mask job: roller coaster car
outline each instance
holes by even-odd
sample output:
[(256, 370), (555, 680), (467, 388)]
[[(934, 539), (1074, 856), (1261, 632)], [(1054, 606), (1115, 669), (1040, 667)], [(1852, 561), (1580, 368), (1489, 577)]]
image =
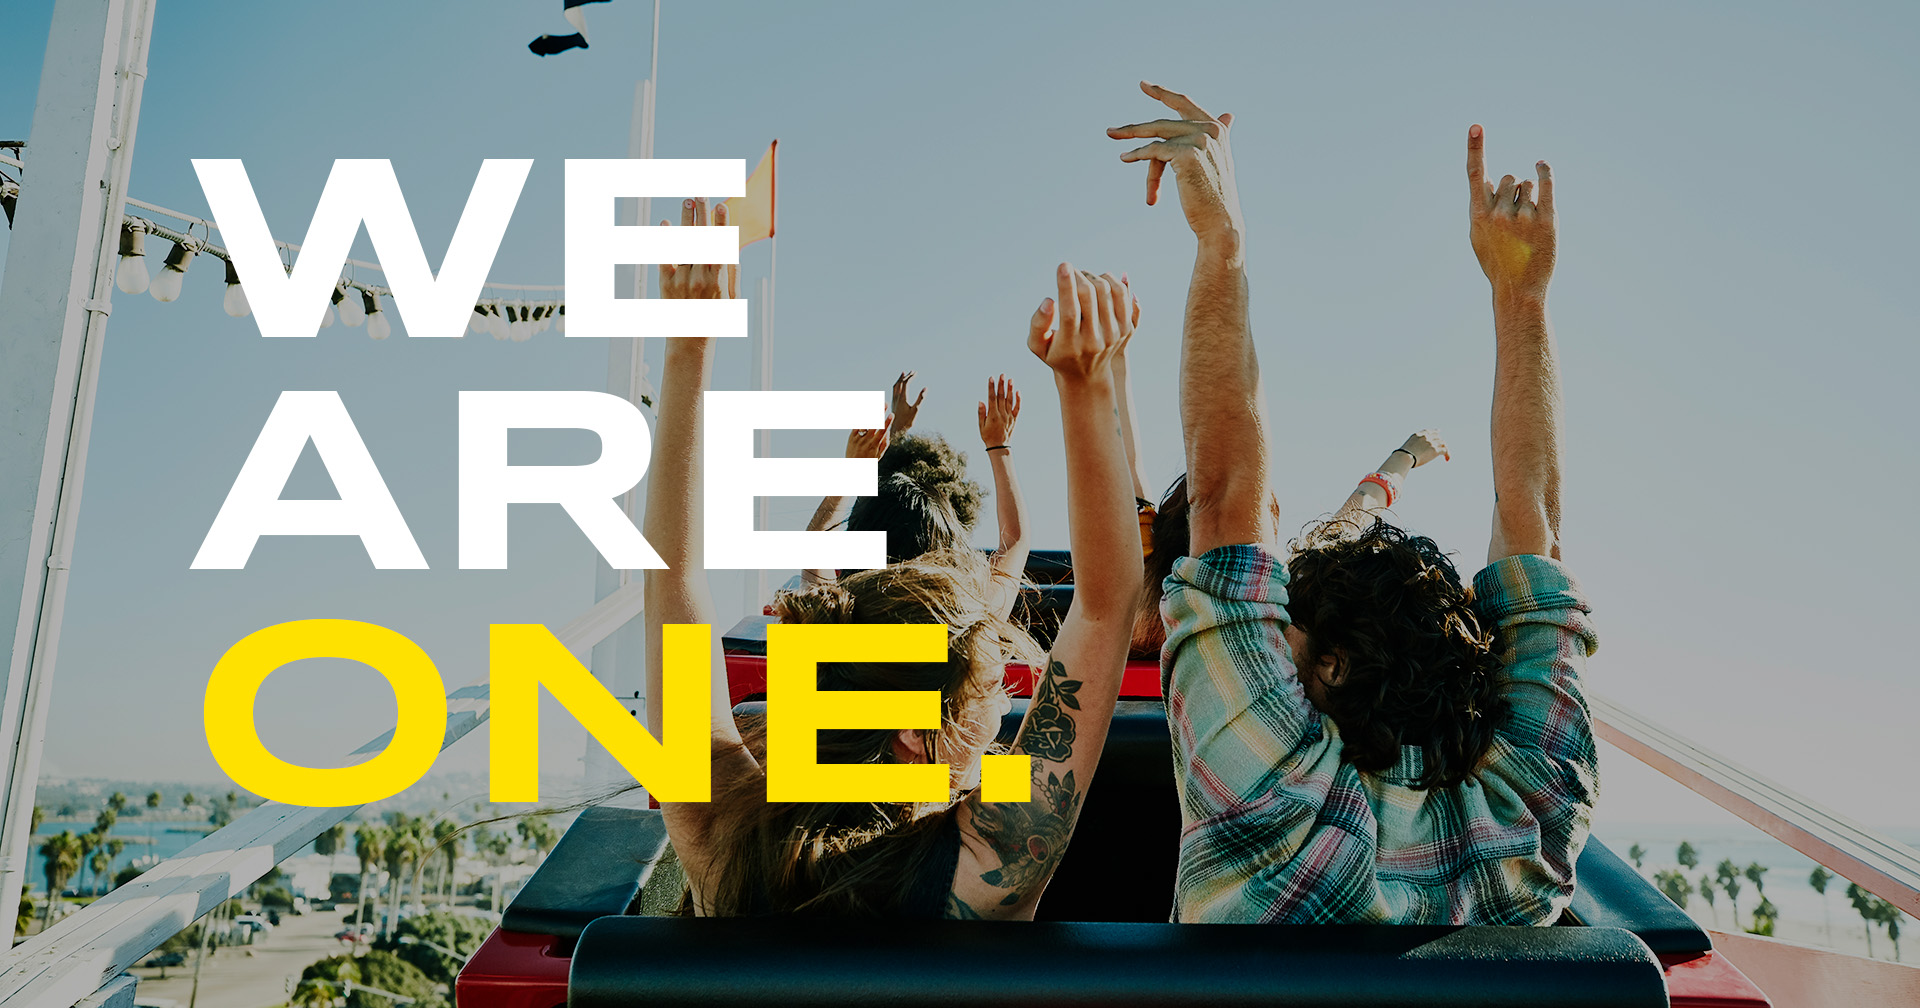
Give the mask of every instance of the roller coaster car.
[[(678, 893), (678, 878), (658, 810), (602, 807), (584, 811), (506, 911), (502, 923), (461, 971), (456, 990), (459, 1008), (535, 1008), (713, 1004), (845, 1005), (851, 1001), (916, 1005), (1202, 1005), (1665, 1006), (1756, 1008), (1770, 1003), (1690, 918), (1598, 840), (1590, 840), (1577, 864), (1577, 890), (1558, 927), (1168, 924), (1180, 825), (1156, 662), (1130, 663), (1105, 752), (1070, 848), (1039, 906), (1037, 923), (813, 921), (645, 916)], [(732, 695), (741, 713), (757, 712), (765, 680), (765, 618), (744, 619), (725, 639)], [(1049, 636), (1071, 595), (1071, 570), (1064, 553), (1035, 552), (1027, 611), (1040, 636)], [(1027, 669), (1009, 668), (1008, 683), (1018, 694), (1031, 685)], [(1025, 711), (1018, 701), (1002, 727), (1009, 738)]]

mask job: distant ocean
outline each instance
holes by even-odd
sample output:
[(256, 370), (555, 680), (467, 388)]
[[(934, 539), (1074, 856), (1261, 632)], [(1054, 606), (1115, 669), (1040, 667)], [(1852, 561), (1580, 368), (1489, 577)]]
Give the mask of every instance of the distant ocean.
[[(148, 864), (174, 856), (204, 837), (208, 831), (208, 823), (183, 820), (166, 821), (135, 816), (121, 816), (107, 836), (129, 841), (108, 872), (107, 878), (140, 859)], [(36, 891), (44, 891), (45, 880), (39, 848), (46, 838), (67, 830), (77, 834), (93, 831), (94, 819), (49, 819), (43, 821), (40, 831), (34, 836), (29, 852), (29, 876)], [(91, 891), (94, 877), (89, 865), (69, 886), (84, 885), (83, 891)]]

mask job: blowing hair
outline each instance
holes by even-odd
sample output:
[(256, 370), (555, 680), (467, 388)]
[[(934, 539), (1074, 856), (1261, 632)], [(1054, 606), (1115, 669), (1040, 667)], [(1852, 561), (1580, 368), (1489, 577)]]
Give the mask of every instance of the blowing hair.
[(931, 553), (964, 549), (979, 512), (984, 494), (979, 484), (966, 477), (966, 459), (938, 436), (907, 435), (888, 448), (879, 461), (877, 494), (857, 499), (845, 524), (853, 531), (885, 531), (889, 564), (895, 564)]
[[(724, 916), (795, 915), (830, 917), (894, 917), (941, 846), (945, 809), (886, 802), (768, 802), (762, 772), (717, 784), (705, 832), (714, 891), (706, 894), (709, 912)], [(781, 623), (944, 624), (948, 629), (948, 659), (936, 663), (823, 662), (817, 667), (822, 690), (939, 690), (942, 700), (942, 729), (926, 732), (927, 749), (942, 756), (984, 752), (997, 733), (998, 723), (988, 724), (989, 698), (1002, 687), (1005, 662), (1016, 661), (1042, 668), (1043, 657), (1031, 638), (988, 606), (989, 575), (984, 559), (969, 551), (918, 558), (844, 576), (837, 583), (780, 593), (772, 605)], [(874, 764), (898, 762), (894, 749), (898, 728), (819, 730), (818, 757), (822, 763)], [(764, 757), (764, 724), (743, 723), (743, 746), (757, 757)]]
[(1344, 760), (1365, 771), (1386, 771), (1397, 765), (1402, 745), (1420, 746), (1425, 760), (1413, 788), (1447, 787), (1470, 779), (1508, 712), (1493, 632), (1483, 627), (1454, 566), (1429, 537), (1413, 536), (1378, 518), (1363, 529), (1340, 519), (1313, 527), (1292, 545), (1288, 608), (1293, 624), (1307, 635), (1306, 655), (1295, 655), (1297, 667), (1308, 669), (1330, 654), (1344, 677), (1326, 689), (1323, 710), (1341, 730)]

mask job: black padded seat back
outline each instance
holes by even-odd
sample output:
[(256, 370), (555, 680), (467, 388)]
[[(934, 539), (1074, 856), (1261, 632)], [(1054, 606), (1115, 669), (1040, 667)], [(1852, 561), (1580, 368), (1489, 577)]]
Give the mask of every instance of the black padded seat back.
[(576, 938), (590, 922), (600, 917), (626, 913), (668, 847), (665, 824), (659, 810), (598, 806), (583, 810), (503, 913), (502, 927), (508, 931)]
[(1696, 954), (1712, 950), (1711, 938), (1694, 920), (1603, 843), (1590, 837), (1576, 865), (1576, 889), (1568, 910), (1579, 924), (1594, 927), (1620, 927), (1630, 929), (1657, 954)]
[(1661, 968), (1644, 943), (1627, 931), (1604, 928), (1102, 924), (847, 920), (828, 923), (765, 918), (681, 919), (618, 917), (598, 920), (583, 933), (572, 961), (568, 1003), (574, 1008), (618, 1008), (735, 1004), (835, 1008), (851, 1005), (975, 1008), (1006, 1005), (1079, 1005), (1231, 1008), (1244, 1005), (1347, 1006), (1405, 1005), (1486, 1008), (1551, 1005), (1557, 1008), (1663, 1008), (1668, 1004)]
[[(1181, 825), (1171, 759), (1170, 737), (1161, 701), (1121, 701), (1117, 707), (1098, 769), (1088, 790), (1074, 836), (1037, 910), (1038, 921), (1125, 922), (1157, 923), (1170, 920)], [(1028, 705), (1019, 700), (1003, 722), (1002, 740), (1010, 743)]]

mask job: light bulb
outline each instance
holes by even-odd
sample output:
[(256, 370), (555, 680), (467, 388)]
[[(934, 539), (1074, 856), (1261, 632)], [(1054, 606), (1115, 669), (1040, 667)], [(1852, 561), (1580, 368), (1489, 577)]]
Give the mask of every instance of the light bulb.
[(119, 289), (126, 294), (135, 295), (146, 292), (150, 283), (150, 276), (144, 257), (144, 238), (147, 231), (145, 225), (128, 222), (123, 228), (120, 246), (120, 257), (116, 270), (116, 283)]
[(377, 340), (387, 339), (391, 334), (391, 325), (381, 307), (377, 296), (367, 291), (361, 291), (362, 299), (368, 325), (370, 338)]
[(517, 341), (527, 341), (532, 336), (532, 326), (530, 318), (530, 310), (524, 301), (516, 301), (513, 307), (512, 317), (512, 340)]
[(557, 306), (555, 313), (555, 328), (559, 334), (565, 335), (566, 331), (566, 308), (563, 302)]
[(229, 316), (238, 318), (247, 316), (250, 312), (250, 306), (234, 265), (230, 259), (225, 264), (225, 279), (226, 287), (223, 303), (224, 309)]
[(342, 322), (350, 327), (357, 327), (366, 321), (366, 312), (360, 296), (364, 291), (346, 291), (343, 286), (334, 302)]
[(319, 328), (323, 329), (329, 328), (334, 324), (336, 314), (332, 304), (325, 309)]
[(536, 335), (544, 332), (551, 328), (552, 324), (553, 306), (549, 305), (541, 305), (535, 309), (534, 325), (534, 331)]
[(157, 301), (168, 303), (176, 300), (183, 293), (184, 275), (197, 251), (192, 245), (175, 242), (169, 250), (159, 274), (151, 279), (150, 292)]
[(486, 330), (495, 340), (506, 340), (508, 335), (505, 321), (501, 315), (500, 307), (496, 304), (488, 306)]
[(476, 304), (468, 321), (468, 331), (474, 334), (482, 334), (488, 332), (487, 316), (484, 305)]

